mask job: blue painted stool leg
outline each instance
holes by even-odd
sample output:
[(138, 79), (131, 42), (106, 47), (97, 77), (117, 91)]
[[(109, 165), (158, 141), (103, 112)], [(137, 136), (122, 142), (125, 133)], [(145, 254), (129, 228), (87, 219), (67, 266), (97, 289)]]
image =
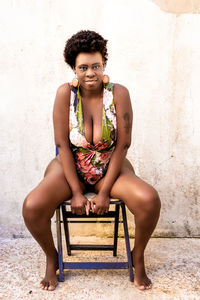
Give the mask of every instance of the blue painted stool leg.
[(121, 203), (122, 212), (123, 222), (125, 238), (126, 246), (127, 255), (128, 261), (129, 273), (130, 281), (134, 281), (133, 269), (132, 262), (130, 246), (128, 230), (127, 221), (125, 205), (124, 203)]
[(64, 229), (66, 244), (67, 248), (67, 252), (68, 256), (71, 256), (71, 248), (69, 234), (69, 229), (67, 219), (65, 216), (66, 210), (66, 206), (64, 205), (62, 205), (62, 213), (63, 219)]
[(58, 251), (58, 255), (59, 271), (59, 281), (64, 281), (63, 270), (63, 264), (62, 247), (62, 241), (61, 230), (60, 213), (60, 205), (56, 210), (56, 219), (57, 235)]
[(118, 237), (118, 233), (119, 217), (119, 204), (116, 204), (115, 207), (116, 214), (115, 216), (114, 231), (114, 243), (113, 256), (117, 256), (117, 247)]

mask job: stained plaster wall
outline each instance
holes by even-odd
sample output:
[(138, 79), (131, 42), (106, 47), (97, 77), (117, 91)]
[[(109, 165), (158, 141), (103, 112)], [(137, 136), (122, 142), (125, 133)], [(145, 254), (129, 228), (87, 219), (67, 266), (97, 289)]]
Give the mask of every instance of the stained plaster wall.
[[(22, 0), (14, 1), (8, 0), (1, 3), (0, 17), (1, 31), (0, 80), (1, 108), (0, 112), (1, 128), (0, 174), (1, 186), (0, 195), (1, 203), (0, 218), (1, 236), (23, 237), (29, 234), (25, 228), (21, 214), (21, 207), (25, 196), (42, 178), (46, 165), (54, 156), (54, 146), (52, 120), (52, 108), (57, 87), (64, 82), (70, 81), (74, 74), (64, 63), (62, 55), (65, 42), (71, 35), (81, 29), (91, 29), (99, 32), (108, 39), (109, 57), (107, 72), (113, 82), (118, 82), (126, 86), (130, 91), (134, 113), (133, 140), (128, 155), (138, 176), (151, 184), (158, 190), (162, 203), (161, 215), (154, 236), (200, 236), (200, 230), (200, 199), (199, 195), (200, 145), (199, 131), (200, 123), (199, 81), (200, 73), (200, 45), (199, 30), (200, 26), (199, 1), (118, 0), (102, 1), (78, 0), (74, 2), (62, 0), (52, 1), (48, 0), (44, 1)], [(98, 225), (95, 229), (98, 235), (110, 235), (111, 231), (108, 227)], [(89, 234), (96, 232), (87, 226), (84, 230), (76, 227), (74, 233)], [(130, 233), (134, 234), (134, 224), (132, 216), (129, 214)]]

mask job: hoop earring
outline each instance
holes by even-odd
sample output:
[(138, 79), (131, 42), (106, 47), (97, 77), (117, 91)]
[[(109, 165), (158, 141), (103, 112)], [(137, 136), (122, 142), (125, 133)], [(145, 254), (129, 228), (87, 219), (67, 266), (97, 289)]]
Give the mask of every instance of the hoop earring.
[(109, 83), (110, 79), (108, 75), (103, 75), (103, 76), (102, 80), (104, 84), (105, 84)]
[(79, 82), (77, 78), (75, 77), (74, 79), (73, 77), (72, 84), (75, 88), (76, 87), (78, 86)]

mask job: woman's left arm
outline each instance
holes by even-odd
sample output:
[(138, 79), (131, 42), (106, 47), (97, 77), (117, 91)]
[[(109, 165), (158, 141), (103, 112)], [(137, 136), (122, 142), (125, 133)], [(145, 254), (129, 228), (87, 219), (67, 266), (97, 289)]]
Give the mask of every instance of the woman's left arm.
[[(95, 209), (92, 210), (98, 213), (101, 214), (108, 211), (109, 205), (109, 195), (113, 185), (120, 173), (124, 159), (125, 159), (128, 149), (131, 145), (132, 125), (133, 116), (131, 102), (128, 90), (124, 87), (118, 84), (114, 84), (114, 99), (116, 112), (117, 126), (117, 138), (115, 150), (113, 152), (110, 160), (108, 169), (103, 179), (103, 183), (98, 193), (97, 198), (101, 199), (98, 204), (95, 200), (96, 205)], [(107, 199), (104, 203), (103, 199)]]

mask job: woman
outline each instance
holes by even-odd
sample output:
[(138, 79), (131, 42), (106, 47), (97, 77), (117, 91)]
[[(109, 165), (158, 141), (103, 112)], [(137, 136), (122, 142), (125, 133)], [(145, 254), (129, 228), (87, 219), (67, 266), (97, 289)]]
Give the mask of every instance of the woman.
[[(41, 282), (42, 289), (49, 290), (54, 290), (57, 284), (56, 271), (58, 267), (57, 252), (53, 242), (51, 230), (51, 219), (57, 206), (65, 200), (71, 198), (71, 211), (79, 215), (89, 214), (90, 209), (100, 215), (109, 211), (109, 197), (122, 199), (135, 218), (135, 243), (132, 253), (133, 264), (135, 269), (134, 283), (140, 290), (150, 289), (152, 285), (151, 281), (146, 275), (144, 263), (144, 250), (157, 223), (160, 211), (160, 201), (157, 192), (149, 185), (135, 175), (133, 167), (126, 157), (127, 151), (131, 143), (132, 115), (131, 103), (128, 90), (122, 85), (109, 83), (109, 77), (103, 74), (107, 60), (107, 41), (94, 31), (80, 31), (69, 39), (65, 45), (64, 56), (66, 63), (70, 65), (76, 76), (71, 84), (65, 83), (58, 88), (53, 111), (55, 142), (59, 150), (59, 155), (51, 161), (45, 172), (44, 178), (40, 183), (25, 199), (23, 207), (23, 216), (27, 227), (46, 254), (46, 273), (44, 278)], [(83, 194), (87, 191), (94, 191), (96, 194), (90, 202)]]

